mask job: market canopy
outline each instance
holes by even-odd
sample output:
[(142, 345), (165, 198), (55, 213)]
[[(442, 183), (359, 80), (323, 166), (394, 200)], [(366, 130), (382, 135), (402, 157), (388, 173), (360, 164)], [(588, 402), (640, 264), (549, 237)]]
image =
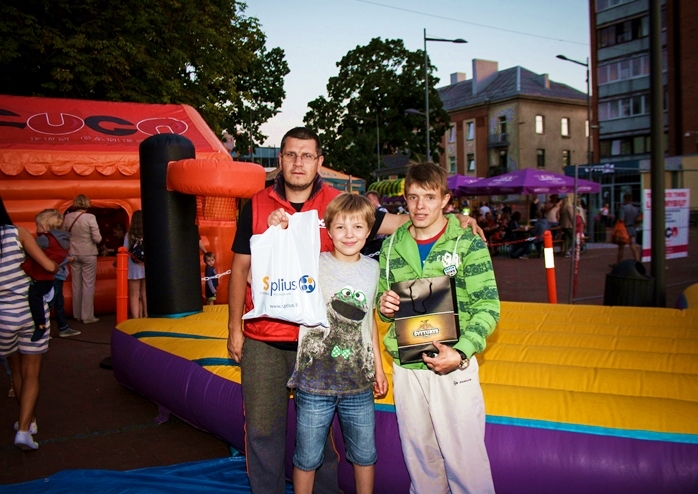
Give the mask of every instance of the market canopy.
[(452, 191), (454, 196), (461, 196), (466, 194), (463, 190), (464, 187), (480, 180), (478, 177), (467, 176), (456, 174), (448, 177), (447, 182), (448, 188)]
[[(509, 173), (480, 180), (472, 184), (462, 187), (463, 192), (470, 195), (527, 194), (551, 194), (574, 193), (574, 178), (544, 170), (536, 169), (521, 169)], [(600, 191), (600, 185), (594, 182), (580, 179), (578, 183), (578, 193), (596, 193)]]
[(386, 180), (375, 182), (370, 185), (368, 190), (372, 190), (377, 192), (383, 196), (393, 197), (400, 196), (404, 195), (404, 178), (393, 180)]

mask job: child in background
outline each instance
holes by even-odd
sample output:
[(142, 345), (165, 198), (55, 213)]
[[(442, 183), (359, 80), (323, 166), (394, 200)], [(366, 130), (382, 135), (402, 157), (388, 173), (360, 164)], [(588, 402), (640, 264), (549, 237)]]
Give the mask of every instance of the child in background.
[(335, 251), (321, 253), (318, 284), (325, 300), (330, 328), (300, 326), (296, 368), (287, 386), (296, 388), (297, 428), (293, 480), (295, 494), (312, 493), (316, 470), (322, 464), (324, 447), (336, 410), (338, 414), (345, 441), (346, 457), (353, 465), (357, 493), (373, 493), (376, 457), (375, 436), (374, 396), (383, 396), (387, 391), (388, 384), (383, 370), (374, 315), (374, 302), (378, 279), (378, 263), (360, 254), (375, 220), (374, 207), (368, 199), (359, 195), (343, 193), (328, 204), (324, 217), (326, 228), (334, 244)]
[(204, 255), (204, 260), (206, 265), (205, 272), (205, 278), (207, 278), (205, 288), (207, 305), (215, 305), (218, 283), (217, 272), (215, 266), (215, 255), (211, 252), (206, 252)]
[(59, 271), (55, 274), (55, 278), (53, 282), (54, 296), (48, 306), (54, 309), (55, 316), (58, 327), (59, 337), (65, 337), (81, 335), (81, 331), (71, 328), (69, 325), (67, 316), (65, 312), (64, 303), (63, 286), (68, 274), (68, 268), (67, 264), (73, 259), (69, 253), (65, 260), (60, 265)]
[[(54, 285), (55, 274), (48, 271), (32, 258), (28, 257), (21, 266), (32, 279), (28, 292), (30, 311), (36, 328), (31, 338), (32, 342), (39, 341), (49, 328), (45, 310), (44, 297), (50, 293)], [(70, 245), (70, 233), (62, 230), (63, 222), (63, 215), (55, 209), (46, 209), (39, 213), (35, 218), (38, 237), (36, 241), (49, 259), (59, 265), (64, 264), (67, 258)]]

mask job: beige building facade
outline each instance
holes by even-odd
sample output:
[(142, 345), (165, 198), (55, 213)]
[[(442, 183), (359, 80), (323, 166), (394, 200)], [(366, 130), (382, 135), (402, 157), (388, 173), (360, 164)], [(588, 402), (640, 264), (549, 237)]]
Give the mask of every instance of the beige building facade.
[(473, 77), (467, 80), (462, 73), (452, 75), (450, 85), (439, 89), (440, 96), (451, 118), (451, 127), (442, 140), (445, 151), (439, 162), (451, 174), (459, 174), (481, 178), (497, 175), (524, 168), (540, 168), (563, 174), (566, 165), (587, 163), (587, 103), (585, 94), (567, 86), (550, 81), (547, 74), (536, 74), (521, 67), (515, 67), (500, 71), (496, 62), (475, 59), (473, 63)]

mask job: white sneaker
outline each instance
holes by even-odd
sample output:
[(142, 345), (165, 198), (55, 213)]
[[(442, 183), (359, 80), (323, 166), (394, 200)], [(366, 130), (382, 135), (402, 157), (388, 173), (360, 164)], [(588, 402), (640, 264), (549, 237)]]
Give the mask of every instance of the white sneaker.
[(39, 444), (33, 440), (31, 433), (27, 431), (18, 431), (16, 434), (14, 444), (21, 449), (26, 450), (35, 450), (39, 448)]
[[(38, 433), (38, 427), (36, 421), (34, 421), (30, 424), (29, 433), (33, 435)], [(19, 426), (18, 422), (15, 422), (14, 426), (14, 430), (17, 431), (19, 430)]]

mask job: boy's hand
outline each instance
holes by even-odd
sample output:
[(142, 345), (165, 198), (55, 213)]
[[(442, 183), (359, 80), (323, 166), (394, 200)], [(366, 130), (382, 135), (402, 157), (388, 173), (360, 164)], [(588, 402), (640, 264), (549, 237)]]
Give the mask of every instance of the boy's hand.
[(459, 367), (461, 360), (460, 354), (455, 350), (447, 345), (442, 344), (441, 342), (435, 341), (434, 345), (437, 349), (439, 353), (434, 357), (429, 357), (424, 353), (422, 354), (423, 360), (429, 369), (436, 373), (436, 374), (443, 375), (450, 373)]
[(395, 313), (399, 308), (400, 303), (400, 299), (397, 293), (391, 290), (388, 290), (381, 295), (380, 300), (380, 305), (379, 310), (385, 317), (389, 318), (393, 318)]
[(478, 224), (476, 220), (470, 216), (466, 215), (458, 214), (454, 214), (460, 223), (462, 228), (466, 229), (470, 227), (476, 236), (480, 236), (483, 241), (486, 242), (485, 234), (482, 228)]
[(288, 219), (286, 211), (282, 208), (279, 208), (271, 213), (268, 219), (268, 226), (279, 226), (283, 229), (286, 229), (288, 226)]
[(385, 397), (387, 393), (388, 389), (388, 382), (384, 372), (381, 370), (377, 370), (375, 376), (375, 380), (373, 388), (374, 397), (379, 398)]

